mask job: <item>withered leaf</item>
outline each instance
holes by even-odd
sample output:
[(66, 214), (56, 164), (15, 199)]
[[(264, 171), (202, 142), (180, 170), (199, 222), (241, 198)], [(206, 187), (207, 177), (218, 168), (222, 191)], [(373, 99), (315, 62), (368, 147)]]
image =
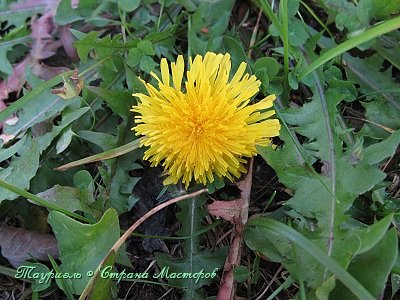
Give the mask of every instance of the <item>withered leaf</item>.
[(38, 260), (48, 260), (48, 254), (54, 258), (58, 258), (59, 252), (57, 242), (55, 237), (50, 234), (44, 234), (27, 230), (23, 228), (17, 228), (3, 224), (4, 225), (0, 225), (0, 240), (1, 254), (16, 268), (21, 265), (25, 261), (34, 258)]

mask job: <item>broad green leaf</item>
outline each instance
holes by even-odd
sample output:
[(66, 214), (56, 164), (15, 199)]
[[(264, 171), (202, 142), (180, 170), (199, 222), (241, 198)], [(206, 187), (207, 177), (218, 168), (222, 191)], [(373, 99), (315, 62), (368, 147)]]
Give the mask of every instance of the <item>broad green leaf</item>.
[(126, 61), (129, 66), (133, 67), (137, 66), (140, 62), (142, 57), (144, 56), (142, 52), (137, 48), (131, 48), (128, 53), (127, 59)]
[(83, 139), (90, 142), (95, 144), (101, 148), (102, 150), (107, 151), (112, 149), (116, 147), (115, 142), (116, 144), (116, 138), (114, 135), (107, 133), (101, 132), (97, 132), (85, 130), (78, 132), (78, 136)]
[(120, 8), (124, 11), (129, 12), (133, 11), (139, 7), (141, 0), (118, 0), (118, 4)]
[[(380, 242), (373, 248), (369, 251), (360, 255), (357, 255), (350, 264), (348, 268), (349, 273), (353, 275), (371, 294), (376, 299), (380, 298), (383, 296), (387, 280), (393, 265), (397, 256), (398, 249), (398, 241), (396, 229), (392, 227), (386, 234)], [(349, 290), (340, 283), (338, 285), (331, 295), (333, 299), (358, 299), (350, 294)]]
[(369, 226), (370, 227), (366, 230), (361, 229), (355, 230), (355, 234), (358, 235), (361, 241), (361, 245), (356, 254), (361, 254), (371, 250), (376, 244), (380, 242), (385, 235), (391, 224), (393, 217), (391, 214), (381, 220)]
[(0, 65), (0, 72), (2, 72), (6, 74), (12, 74), (13, 70), (12, 66), (7, 57), (7, 53), (12, 49), (13, 45), (8, 42), (2, 42), (4, 43), (0, 43), (0, 61), (2, 62)]
[(372, 0), (372, 6), (373, 12), (376, 17), (382, 18), (386, 18), (390, 17), (391, 14), (395, 14), (399, 12), (400, 12), (400, 3), (399, 1), (387, 0)]
[[(304, 44), (307, 40), (310, 35), (309, 34), (306, 30), (303, 22), (298, 19), (299, 18), (292, 17), (289, 19), (288, 28), (288, 40), (290, 45), (295, 46), (299, 46)], [(275, 36), (279, 36), (279, 31), (273, 24), (270, 28), (270, 30), (271, 34)]]
[(247, 58), (242, 45), (235, 39), (231, 37), (225, 36), (223, 36), (221, 45), (221, 49), (220, 52), (225, 53), (229, 53), (231, 57), (232, 63), (232, 70), (236, 71), (240, 64), (240, 63), (245, 62)]
[(76, 135), (72, 130), (70, 126), (65, 132), (63, 132), (60, 138), (57, 142), (56, 147), (56, 153), (59, 154), (66, 150), (67, 148), (70, 144), (72, 140), (72, 137)]
[(58, 242), (60, 253), (60, 259), (62, 263), (60, 268), (63, 272), (74, 273), (78, 273), (82, 274), (82, 278), (70, 279), (66, 280), (72, 288), (74, 294), (81, 294), (90, 279), (86, 272), (94, 272), (97, 267), (106, 256), (111, 248), (118, 239), (120, 235), (118, 216), (117, 212), (113, 209), (108, 209), (100, 221), (94, 225), (83, 224), (68, 217), (61, 213), (54, 211), (50, 211), (48, 219), (53, 230)]
[[(90, 286), (85, 287), (89, 290), (88, 296), (90, 299), (107, 300), (113, 298), (113, 294), (112, 292), (113, 286), (113, 282), (111, 278), (102, 276), (99, 271), (93, 281), (89, 282)], [(102, 268), (109, 268), (111, 273), (113, 271), (115, 262), (115, 252), (111, 251), (106, 258)]]
[[(71, 1), (67, 0), (61, 0), (58, 6), (55, 18), (56, 23), (60, 25), (65, 25), (77, 21), (81, 20), (85, 20), (88, 22), (91, 18), (95, 18), (103, 12), (107, 11), (113, 3), (108, 0), (100, 2), (93, 0), (88, 0), (79, 2), (78, 7), (72, 9)], [(107, 24), (110, 20), (104, 19), (99, 25), (103, 25)]]
[(80, 211), (91, 214), (91, 211), (81, 194), (79, 190), (73, 187), (56, 185), (51, 188), (36, 195), (49, 202), (57, 205), (71, 212)]
[(276, 76), (282, 66), (280, 63), (278, 63), (276, 59), (272, 57), (261, 57), (263, 58), (259, 58), (254, 64), (253, 68), (255, 72), (262, 70), (271, 78)]
[[(0, 150), (0, 161), (3, 161), (11, 157), (17, 153), (23, 146), (26, 140), (27, 136), (25, 134), (20, 140), (11, 146), (7, 148), (2, 148)], [(2, 146), (4, 147), (4, 145)]]
[[(268, 248), (261, 241), (263, 240), (260, 234), (267, 233), (272, 233), (283, 240), (287, 239), (291, 243), (284, 243), (287, 245), (296, 245), (315, 260), (330, 271), (355, 295), (360, 299), (375, 299), (363, 286), (334, 260), (329, 256), (323, 250), (310, 240), (292, 228), (282, 223), (272, 219), (261, 217), (248, 222), (245, 227), (244, 232), (246, 244), (252, 249), (268, 255), (266, 251)], [(282, 246), (278, 244), (274, 244), (278, 247)], [(317, 267), (314, 263), (313, 268)]]
[(247, 280), (250, 276), (251, 274), (246, 266), (237, 266), (239, 267), (235, 267), (234, 272), (234, 276), (236, 281), (240, 283), (242, 283)]
[(147, 73), (149, 73), (155, 70), (156, 66), (158, 66), (158, 65), (150, 56), (144, 55), (143, 57), (142, 55), (139, 66), (141, 70)]
[[(31, 101), (29, 105), (24, 105), (18, 113), (18, 122), (11, 125), (5, 124), (2, 132), (15, 136), (22, 132), (27, 130), (33, 126), (51, 117), (65, 109), (69, 105), (74, 103), (70, 100), (65, 100), (52, 94), (48, 88), (40, 93), (36, 94), (30, 91), (24, 91), (25, 96), (34, 95), (33, 101)], [(38, 78), (29, 71), (27, 73), (27, 78), (28, 82), (33, 89), (41, 86), (44, 81)], [(75, 99), (74, 101), (79, 101), (79, 99)], [(21, 101), (22, 98), (15, 102)]]

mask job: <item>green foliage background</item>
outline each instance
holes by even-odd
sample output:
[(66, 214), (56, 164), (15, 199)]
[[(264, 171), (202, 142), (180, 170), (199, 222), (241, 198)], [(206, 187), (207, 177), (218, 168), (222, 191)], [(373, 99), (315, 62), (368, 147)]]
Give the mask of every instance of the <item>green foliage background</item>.
[[(255, 296), (260, 294), (266, 266), (262, 261), (279, 263), (290, 274), (287, 281), (276, 287), (268, 299), (285, 290), (285, 298), (318, 299), (393, 299), (399, 288), (398, 228), (399, 224), (399, 187), (394, 178), (399, 177), (400, 109), (399, 93), (400, 45), (400, 2), (387, 0), (319, 0), (315, 1), (287, 0), (275, 1), (275, 6), (265, 0), (255, 0), (242, 7), (240, 1), (134, 0), (80, 1), (78, 8), (72, 8), (69, 0), (62, 0), (55, 8), (40, 0), (27, 9), (16, 9), (11, 0), (1, 2), (0, 20), (5, 25), (0, 42), (0, 78), (5, 82), (14, 72), (13, 67), (26, 56), (32, 42), (37, 40), (27, 19), (38, 14), (54, 16), (55, 26), (68, 26), (78, 56), (76, 60), (56, 56), (55, 61), (71, 69), (78, 68), (84, 84), (81, 94), (69, 79), (73, 72), (66, 72), (49, 80), (40, 79), (28, 63), (24, 73), (26, 83), (20, 95), (7, 101), (7, 107), (0, 112), (3, 135), (0, 152), (0, 217), (32, 231), (54, 232), (60, 252), (59, 263), (50, 258), (52, 267), (58, 272), (78, 272), (84, 274), (97, 267), (121, 234), (120, 218), (142, 200), (133, 191), (141, 179), (143, 149), (136, 146), (129, 151), (125, 145), (135, 140), (132, 114), (129, 110), (136, 100), (131, 93), (145, 91), (138, 77), (155, 84), (150, 72), (158, 73), (159, 60), (164, 57), (173, 62), (178, 54), (188, 57), (208, 52), (230, 53), (234, 70), (243, 61), (248, 62), (248, 72), (255, 74), (262, 83), (260, 93), (278, 95), (275, 107), (282, 126), (277, 148), (258, 148), (260, 155), (273, 169), (283, 189), (289, 190), (290, 198), (281, 205), (275, 201), (245, 227), (244, 238), (249, 258), (235, 272), (239, 291)], [(206, 196), (181, 202), (175, 219), (182, 227), (173, 234), (184, 241), (179, 259), (161, 251), (154, 254), (160, 270), (167, 265), (175, 272), (186, 272), (205, 266), (222, 268), (228, 247), (205, 248), (204, 233), (214, 228), (227, 231), (218, 220), (204, 226), (208, 213), (204, 207)], [(176, 294), (186, 299), (201, 299), (214, 295), (216, 280), (171, 280), (163, 283), (176, 287)], [(32, 292), (35, 298), (53, 288), (62, 290), (68, 299), (81, 295), (90, 279), (87, 275), (78, 280), (54, 280), (49, 284), (32, 282)], [(93, 297), (116, 298), (120, 286), (110, 280), (97, 280)], [(124, 247), (107, 262), (118, 269), (133, 267)], [(55, 168), (87, 157), (94, 162), (61, 172)], [(51, 88), (62, 83), (69, 93), (66, 100), (50, 92)], [(181, 186), (171, 186), (156, 192), (171, 197), (181, 194)], [(208, 187), (214, 192), (224, 191), (227, 199), (235, 196), (226, 194), (224, 181), (219, 179)], [(15, 270), (4, 261), (0, 273), (11, 277)], [(33, 262), (38, 267), (46, 271), (50, 264)], [(14, 113), (19, 117), (16, 122), (5, 121)], [(246, 10), (241, 20), (237, 17), (239, 9)], [(255, 22), (260, 11), (262, 23)], [(38, 212), (29, 216), (27, 209)]]

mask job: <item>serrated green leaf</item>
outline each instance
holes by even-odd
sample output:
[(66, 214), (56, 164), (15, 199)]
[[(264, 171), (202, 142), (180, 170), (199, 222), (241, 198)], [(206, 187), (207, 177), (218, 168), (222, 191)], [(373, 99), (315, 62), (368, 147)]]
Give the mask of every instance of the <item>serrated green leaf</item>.
[(140, 50), (143, 54), (151, 56), (155, 55), (155, 52), (153, 48), (152, 43), (148, 40), (142, 40), (144, 41), (140, 41), (137, 45), (138, 50)]
[(158, 66), (158, 64), (149, 56), (145, 55), (141, 57), (140, 64), (139, 66), (141, 70), (147, 73), (151, 73), (150, 72), (155, 70), (156, 66)]
[(106, 36), (102, 38), (98, 38), (100, 32), (92, 31), (87, 34), (79, 40), (74, 42), (74, 46), (76, 47), (78, 54), (82, 62), (84, 63), (87, 61), (87, 57), (90, 51), (94, 49), (99, 58), (103, 58), (111, 55), (120, 51), (127, 50), (131, 48), (135, 47), (140, 40), (136, 39), (124, 42), (121, 34), (117, 34), (111, 38), (110, 36)]
[(400, 129), (394, 133), (390, 135), (387, 139), (379, 143), (374, 144), (370, 146), (363, 151), (363, 158), (360, 163), (363, 163), (371, 165), (376, 164), (380, 162), (384, 159), (393, 155), (398, 147), (400, 143)]
[(88, 89), (94, 93), (104, 101), (107, 103), (114, 113), (122, 117), (126, 118), (132, 114), (130, 110), (132, 106), (136, 101), (135, 97), (132, 96), (132, 92), (112, 90), (101, 87), (89, 86)]
[[(206, 51), (206, 47), (211, 37), (220, 37), (226, 31), (233, 6), (234, 1), (230, 0), (216, 0), (218, 1), (206, 2), (201, 2), (191, 17), (191, 29), (188, 33), (188, 38), (190, 45), (191, 55), (200, 54), (204, 55)], [(207, 29), (208, 33), (200, 34), (200, 33), (203, 28)], [(216, 49), (212, 50), (216, 52)]]
[[(334, 242), (332, 257), (343, 266), (347, 266), (358, 251), (363, 251), (372, 245), (377, 243), (388, 228), (383, 225), (380, 230), (360, 224), (359, 226), (344, 228), (342, 225), (352, 221), (351, 216), (347, 213), (357, 197), (371, 190), (387, 176), (374, 165), (379, 161), (393, 154), (394, 149), (398, 144), (396, 136), (380, 145), (375, 143), (367, 152), (367, 158), (354, 161), (354, 150), (344, 151), (341, 130), (337, 123), (332, 123), (333, 133), (333, 148), (335, 155), (335, 171), (337, 175), (335, 185), (335, 195), (337, 200), (335, 204), (333, 228), (331, 224), (332, 200), (332, 195), (328, 187), (332, 184), (329, 176), (330, 162), (330, 142), (327, 137), (319, 93), (313, 89), (314, 96), (311, 102), (305, 104), (300, 108), (291, 108), (282, 110), (280, 114), (293, 130), (301, 134), (305, 139), (300, 147), (302, 152), (301, 156), (292, 139), (286, 132), (282, 132), (280, 137), (284, 142), (283, 147), (275, 150), (268, 148), (261, 149), (261, 154), (276, 171), (281, 182), (294, 191), (294, 196), (284, 203), (296, 211), (288, 214), (295, 217), (298, 212), (296, 223), (299, 231), (313, 238), (314, 242), (322, 248), (327, 247), (330, 233), (333, 229)], [(286, 243), (270, 233), (264, 240), (269, 240), (271, 244), (269, 248), (268, 255), (271, 259), (282, 262), (295, 278), (306, 283), (310, 287), (317, 290), (324, 285), (324, 268), (313, 267), (315, 263), (310, 256), (294, 246)], [(332, 71), (328, 81), (328, 89), (324, 92), (329, 96), (328, 109), (329, 119), (334, 120), (337, 113), (336, 107), (346, 93), (340, 90), (342, 86), (340, 73)], [(303, 160), (305, 159), (312, 165), (318, 158), (323, 164), (321, 174), (314, 174)], [(359, 239), (353, 239), (357, 234)], [(318, 220), (316, 224), (311, 220)]]
[[(190, 273), (194, 274), (202, 270), (210, 273), (217, 270), (222, 267), (228, 249), (224, 248), (219, 249), (213, 252), (201, 249), (200, 244), (201, 236), (193, 234), (202, 229), (202, 222), (207, 213), (203, 206), (207, 199), (204, 195), (189, 199), (179, 202), (181, 211), (175, 215), (182, 223), (182, 228), (176, 233), (182, 236), (192, 236), (184, 242), (184, 258), (175, 260), (172, 259), (167, 255), (160, 253), (156, 253), (157, 262), (161, 268), (166, 268), (170, 267), (170, 272)], [(188, 278), (184, 279), (176, 278), (172, 278), (168, 281), (172, 284), (187, 288), (185, 289), (184, 299), (195, 299), (199, 298), (198, 289), (204, 285), (212, 282), (216, 278), (200, 279), (197, 283), (195, 278)]]
[[(0, 170), (0, 178), (10, 184), (21, 189), (25, 189), (29, 188), (30, 181), (35, 175), (39, 167), (39, 147), (37, 142), (33, 141), (29, 151), (25, 152), (21, 157), (14, 158), (11, 163), (7, 168)], [(8, 190), (2, 189), (0, 191), (0, 203), (4, 200), (12, 200), (16, 199), (19, 195), (12, 192)]]
[(126, 61), (129, 66), (133, 67), (137, 66), (140, 62), (142, 57), (143, 57), (143, 53), (137, 48), (131, 48), (128, 53), (127, 59)]
[(4, 43), (0, 43), (0, 61), (2, 62), (0, 65), (0, 72), (2, 72), (6, 74), (12, 74), (13, 70), (12, 66), (7, 57), (7, 53), (12, 49), (12, 45), (8, 44), (9, 45), (4, 45)]
[(400, 118), (398, 118), (398, 111), (392, 108), (392, 105), (388, 102), (382, 97), (380, 97), (380, 93), (374, 96), (374, 100), (369, 102), (360, 102), (366, 110), (365, 114), (365, 118), (373, 123), (366, 122), (363, 126), (359, 133), (361, 137), (362, 136), (367, 136), (379, 140), (383, 138), (387, 138), (390, 134), (389, 132), (378, 125), (380, 125), (393, 130), (400, 130)]
[[(378, 92), (388, 90), (399, 89), (400, 85), (393, 80), (393, 79), (389, 69), (385, 72), (379, 72), (382, 67), (383, 60), (376, 55), (363, 59), (353, 57), (348, 54), (343, 55), (346, 65), (346, 73), (349, 79), (356, 83), (361, 85), (360, 89), (364, 94), (368, 94), (372, 92)], [(389, 92), (382, 92), (382, 96), (388, 101), (389, 101), (393, 108), (400, 110), (400, 101), (394, 96), (396, 95)]]

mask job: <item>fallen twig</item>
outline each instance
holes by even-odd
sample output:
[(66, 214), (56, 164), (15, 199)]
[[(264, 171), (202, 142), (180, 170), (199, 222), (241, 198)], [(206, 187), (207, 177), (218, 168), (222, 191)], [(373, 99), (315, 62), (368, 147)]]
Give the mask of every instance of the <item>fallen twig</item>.
[(233, 239), (230, 250), (225, 262), (219, 290), (217, 297), (217, 300), (229, 300), (234, 298), (235, 294), (236, 284), (234, 280), (234, 268), (240, 265), (241, 257), (241, 252), (243, 244), (243, 228), (248, 219), (248, 212), (252, 182), (253, 158), (249, 160), (248, 172), (244, 180), (237, 183), (237, 185), (241, 191), (241, 198), (233, 201), (214, 201), (212, 204), (208, 205), (208, 209), (211, 214), (229, 221), (234, 225), (234, 229), (232, 232)]

